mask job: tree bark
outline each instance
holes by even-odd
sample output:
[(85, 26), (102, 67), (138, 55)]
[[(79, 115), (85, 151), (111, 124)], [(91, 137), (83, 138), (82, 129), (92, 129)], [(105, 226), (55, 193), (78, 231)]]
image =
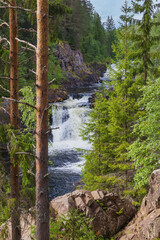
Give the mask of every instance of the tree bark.
[[(19, 127), (18, 121), (19, 117), (18, 110), (18, 90), (19, 92), (18, 83), (18, 43), (16, 39), (17, 37), (17, 13), (15, 9), (10, 9), (9, 12), (9, 16), (10, 38), (10, 98), (16, 100), (14, 101), (10, 101), (10, 122), (14, 129), (18, 129)], [(14, 201), (14, 206), (11, 212), (12, 234), (12, 240), (19, 240), (21, 239), (20, 218), (19, 206), (20, 202), (19, 183), (19, 164), (18, 157), (16, 158), (11, 158), (10, 170), (11, 176), (11, 197)], [(13, 0), (9, 0), (10, 6), (16, 6), (16, 2)]]
[(37, 77), (36, 82), (36, 106), (37, 110), (36, 119), (36, 164), (36, 240), (49, 240), (49, 210), (48, 187), (48, 127), (48, 0), (37, 0), (37, 50), (36, 54), (37, 60), (37, 66), (36, 73)]

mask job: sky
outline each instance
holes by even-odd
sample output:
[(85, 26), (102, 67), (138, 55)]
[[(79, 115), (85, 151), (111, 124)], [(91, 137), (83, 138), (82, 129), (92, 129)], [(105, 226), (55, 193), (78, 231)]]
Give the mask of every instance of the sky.
[[(115, 25), (118, 26), (119, 17), (121, 14), (121, 10), (120, 10), (125, 1), (126, 0), (90, 0), (90, 1), (94, 7), (96, 12), (101, 16), (101, 18), (102, 22), (106, 21), (106, 20), (108, 16), (112, 16), (115, 22)], [(131, 3), (131, 0), (128, 0), (128, 3)], [(157, 3), (160, 3), (160, 0), (158, 0)], [(155, 2), (156, 2), (156, 0), (152, 1)]]

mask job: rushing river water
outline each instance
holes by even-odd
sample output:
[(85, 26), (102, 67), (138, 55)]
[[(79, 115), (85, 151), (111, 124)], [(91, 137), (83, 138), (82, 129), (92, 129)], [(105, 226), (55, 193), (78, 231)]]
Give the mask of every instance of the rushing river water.
[(80, 180), (81, 176), (81, 170), (84, 163), (84, 159), (81, 152), (76, 149), (90, 149), (91, 145), (87, 142), (82, 140), (83, 139), (79, 136), (80, 132), (80, 128), (84, 123), (88, 121), (88, 115), (90, 110), (90, 100), (92, 95), (98, 88), (101, 84), (95, 84), (89, 88), (79, 89), (74, 92), (72, 91), (69, 96), (69, 98), (61, 103), (57, 103), (53, 105), (52, 123), (51, 126), (55, 130), (52, 130), (52, 136), (50, 137), (49, 152), (49, 161), (53, 163), (50, 166), (50, 174), (49, 185), (50, 199), (64, 194), (73, 191), (75, 188), (76, 183)]

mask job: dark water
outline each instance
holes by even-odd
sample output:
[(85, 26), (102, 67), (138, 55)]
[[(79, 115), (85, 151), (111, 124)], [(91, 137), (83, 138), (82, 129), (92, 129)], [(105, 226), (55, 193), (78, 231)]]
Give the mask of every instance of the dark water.
[(50, 173), (49, 186), (49, 191), (50, 199), (64, 194), (70, 192), (74, 190), (77, 183), (81, 178), (81, 171), (84, 160), (80, 151), (77, 151), (77, 149), (90, 149), (91, 145), (87, 142), (84, 142), (79, 135), (80, 132), (79, 129), (82, 125), (82, 124), (88, 120), (88, 114), (90, 110), (90, 99), (93, 92), (94, 92), (95, 86), (94, 88), (83, 89), (79, 89), (80, 93), (76, 90), (70, 94), (69, 99), (61, 103), (56, 103), (53, 108), (52, 127), (60, 128), (52, 131), (52, 135), (50, 138), (51, 141), (49, 149), (49, 161), (52, 162), (49, 169)]

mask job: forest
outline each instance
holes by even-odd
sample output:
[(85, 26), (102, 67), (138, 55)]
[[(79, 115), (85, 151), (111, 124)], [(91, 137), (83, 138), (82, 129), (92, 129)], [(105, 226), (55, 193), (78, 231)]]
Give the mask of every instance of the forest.
[[(82, 168), (81, 177), (77, 188), (92, 191), (100, 190), (116, 194), (122, 198), (128, 199), (137, 211), (149, 189), (149, 179), (153, 171), (160, 168), (160, 153), (159, 149), (160, 141), (160, 54), (160, 18), (159, 3), (154, 4), (153, 0), (133, 0), (131, 5), (125, 0), (121, 8), (121, 14), (117, 28), (112, 16), (108, 16), (104, 23), (89, 0), (27, 0), (0, 0), (0, 156), (0, 239), (23, 240), (22, 236), (21, 219), (31, 214), (34, 221), (30, 229), (30, 239), (44, 240), (53, 239), (66, 239), (70, 240), (87, 239), (122, 239), (114, 236), (117, 230), (112, 234), (103, 234), (92, 227), (93, 219), (89, 219), (81, 212), (71, 209), (67, 215), (52, 220), (52, 212), (49, 208), (50, 201), (49, 196), (50, 161), (49, 152), (50, 133), (60, 127), (52, 127), (49, 119), (53, 119), (52, 102), (62, 102), (67, 99), (70, 88), (97, 83), (103, 73), (107, 70), (107, 79), (101, 81), (101, 85), (92, 98), (92, 103), (87, 115), (89, 119), (80, 128), (80, 135), (83, 140), (88, 142), (92, 147), (86, 150), (80, 149), (85, 160)], [(118, 217), (123, 213), (123, 207), (115, 211)], [(8, 220), (11, 224), (11, 234), (8, 233)], [(103, 204), (96, 200), (96, 204), (98, 204), (107, 212)], [(141, 19), (136, 19), (137, 14), (141, 14)]]

